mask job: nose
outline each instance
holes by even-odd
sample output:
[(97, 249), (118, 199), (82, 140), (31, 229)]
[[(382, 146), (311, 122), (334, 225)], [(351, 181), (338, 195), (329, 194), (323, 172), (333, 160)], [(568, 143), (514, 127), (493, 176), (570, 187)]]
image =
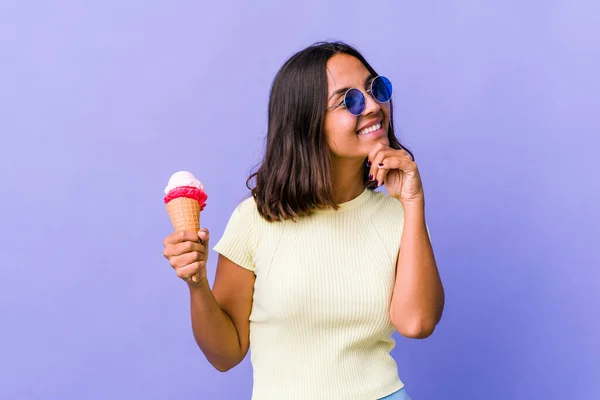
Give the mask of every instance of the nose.
[(366, 101), (364, 112), (363, 110), (363, 115), (367, 115), (375, 113), (378, 113), (381, 109), (381, 107), (379, 103), (374, 99), (370, 93), (363, 93), (365, 96), (365, 103)]

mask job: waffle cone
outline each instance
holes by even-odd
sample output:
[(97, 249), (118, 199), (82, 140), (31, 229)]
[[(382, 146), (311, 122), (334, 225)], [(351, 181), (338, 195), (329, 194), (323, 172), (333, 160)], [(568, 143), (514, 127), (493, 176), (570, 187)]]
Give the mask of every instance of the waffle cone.
[(175, 231), (183, 230), (197, 233), (200, 228), (200, 205), (197, 200), (192, 199), (185, 197), (179, 197), (181, 198), (176, 198), (170, 201), (166, 204), (167, 211)]

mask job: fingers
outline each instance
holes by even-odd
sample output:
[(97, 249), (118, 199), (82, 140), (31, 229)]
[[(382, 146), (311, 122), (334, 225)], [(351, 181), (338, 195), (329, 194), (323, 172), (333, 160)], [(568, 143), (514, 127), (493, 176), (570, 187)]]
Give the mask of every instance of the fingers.
[(208, 245), (209, 240), (210, 238), (210, 234), (207, 228), (201, 228), (198, 234), (199, 240), (201, 244)]
[(177, 276), (189, 283), (199, 283), (206, 275), (205, 269), (208, 256), (208, 243), (210, 235), (207, 229), (203, 228), (198, 232), (176, 231), (169, 235), (164, 241), (164, 247), (163, 256), (168, 259), (171, 266), (176, 272)]
[(178, 277), (186, 281), (191, 281), (198, 284), (200, 278), (205, 275), (205, 264), (200, 262), (194, 262), (183, 267), (176, 269), (176, 273)]
[[(374, 162), (379, 152), (383, 150), (386, 147), (381, 143), (377, 143), (371, 150), (368, 155), (368, 161), (371, 163), (369, 173), (369, 180), (373, 181), (377, 181), (377, 175), (379, 170), (378, 163)], [(379, 186), (379, 183), (376, 184)]]
[(383, 160), (393, 154), (394, 150), (386, 146), (381, 143), (377, 143), (368, 155), (368, 159), (371, 163), (369, 174), (369, 180), (376, 181), (377, 186), (381, 186), (383, 184), (387, 171), (384, 167)]
[(373, 165), (376, 167), (376, 171), (373, 174), (375, 180), (377, 181), (377, 185), (379, 186), (383, 185), (385, 177), (387, 173), (388, 168), (385, 168), (384, 160), (392, 155), (392, 150), (384, 150), (379, 152), (378, 152), (373, 161)]
[(202, 262), (195, 262), (190, 264), (182, 269), (183, 273), (187, 274), (189, 273), (190, 275), (183, 279), (190, 283), (194, 283), (199, 284), (206, 276), (206, 261), (208, 250), (208, 244), (210, 237), (209, 231), (205, 228), (201, 228), (198, 234), (198, 239), (200, 243), (203, 247), (203, 252), (199, 256), (202, 260)]
[(188, 253), (194, 252), (198, 252), (205, 253), (205, 248), (206, 246), (200, 243), (191, 241), (186, 241), (188, 242), (184, 242), (173, 244), (167, 245), (164, 250), (163, 254), (165, 258), (169, 258), (179, 256)]
[(192, 263), (199, 261), (204, 262), (208, 259), (204, 252), (193, 251), (191, 252), (185, 253), (178, 256), (173, 256), (169, 258), (170, 263), (173, 268), (180, 268)]
[(372, 180), (377, 181), (377, 185), (381, 186), (385, 181), (388, 171), (396, 169), (406, 172), (416, 170), (416, 165), (409, 154), (404, 149), (398, 150), (392, 149), (380, 143), (378, 143), (369, 154), (368, 158), (371, 163), (371, 165), (369, 173)]
[(193, 241), (198, 242), (198, 234), (194, 232), (190, 232), (181, 230), (183, 231), (176, 231), (171, 234), (165, 238), (164, 243), (165, 248), (169, 245), (175, 244), (188, 241)]
[(167, 258), (195, 251), (205, 253), (207, 253), (207, 246), (209, 238), (209, 232), (206, 228), (202, 228), (196, 236), (192, 232), (181, 231), (175, 232), (167, 237), (164, 242), (164, 250), (163, 255)]
[(394, 150), (393, 156), (389, 156), (384, 158), (381, 162), (383, 165), (379, 168), (384, 168), (388, 170), (393, 169), (398, 169), (407, 172), (412, 171), (417, 169), (417, 165), (412, 159), (410, 155), (404, 150)]

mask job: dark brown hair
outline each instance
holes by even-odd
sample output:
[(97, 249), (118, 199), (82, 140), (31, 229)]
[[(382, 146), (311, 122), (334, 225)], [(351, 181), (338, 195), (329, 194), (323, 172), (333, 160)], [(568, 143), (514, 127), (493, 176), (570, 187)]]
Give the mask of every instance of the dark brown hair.
[[(334, 197), (329, 147), (323, 131), (327, 102), (328, 85), (326, 67), (328, 61), (334, 54), (343, 53), (353, 56), (363, 63), (373, 77), (378, 75), (361, 54), (351, 46), (342, 42), (318, 42), (300, 51), (287, 60), (277, 73), (272, 84), (269, 101), (266, 152), (258, 170), (249, 176), (246, 183), (256, 201), (260, 215), (268, 221), (280, 221), (310, 214), (313, 210), (331, 207), (337, 209)], [(400, 144), (394, 133), (392, 105), (390, 99), (390, 124), (388, 132), (390, 147), (397, 149), (404, 148), (414, 158), (411, 152)], [(368, 169), (365, 164), (363, 179), (365, 186), (371, 190), (375, 189), (375, 183), (368, 181)], [(256, 181), (253, 188), (249, 183), (254, 177)]]

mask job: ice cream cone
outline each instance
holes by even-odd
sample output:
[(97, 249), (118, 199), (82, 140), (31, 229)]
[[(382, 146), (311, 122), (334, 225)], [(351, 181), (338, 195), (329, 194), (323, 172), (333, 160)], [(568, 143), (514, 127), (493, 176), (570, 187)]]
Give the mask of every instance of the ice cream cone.
[(197, 200), (183, 197), (173, 199), (166, 204), (167, 211), (175, 231), (183, 230), (197, 233), (200, 228), (200, 205)]
[[(172, 175), (164, 191), (165, 195), (164, 200), (168, 214), (175, 231), (189, 231), (198, 234), (200, 227), (200, 214), (206, 205), (207, 196), (205, 192), (202, 183), (195, 178), (189, 171), (179, 171)], [(191, 276), (191, 280), (196, 283), (198, 282), (198, 274)]]

